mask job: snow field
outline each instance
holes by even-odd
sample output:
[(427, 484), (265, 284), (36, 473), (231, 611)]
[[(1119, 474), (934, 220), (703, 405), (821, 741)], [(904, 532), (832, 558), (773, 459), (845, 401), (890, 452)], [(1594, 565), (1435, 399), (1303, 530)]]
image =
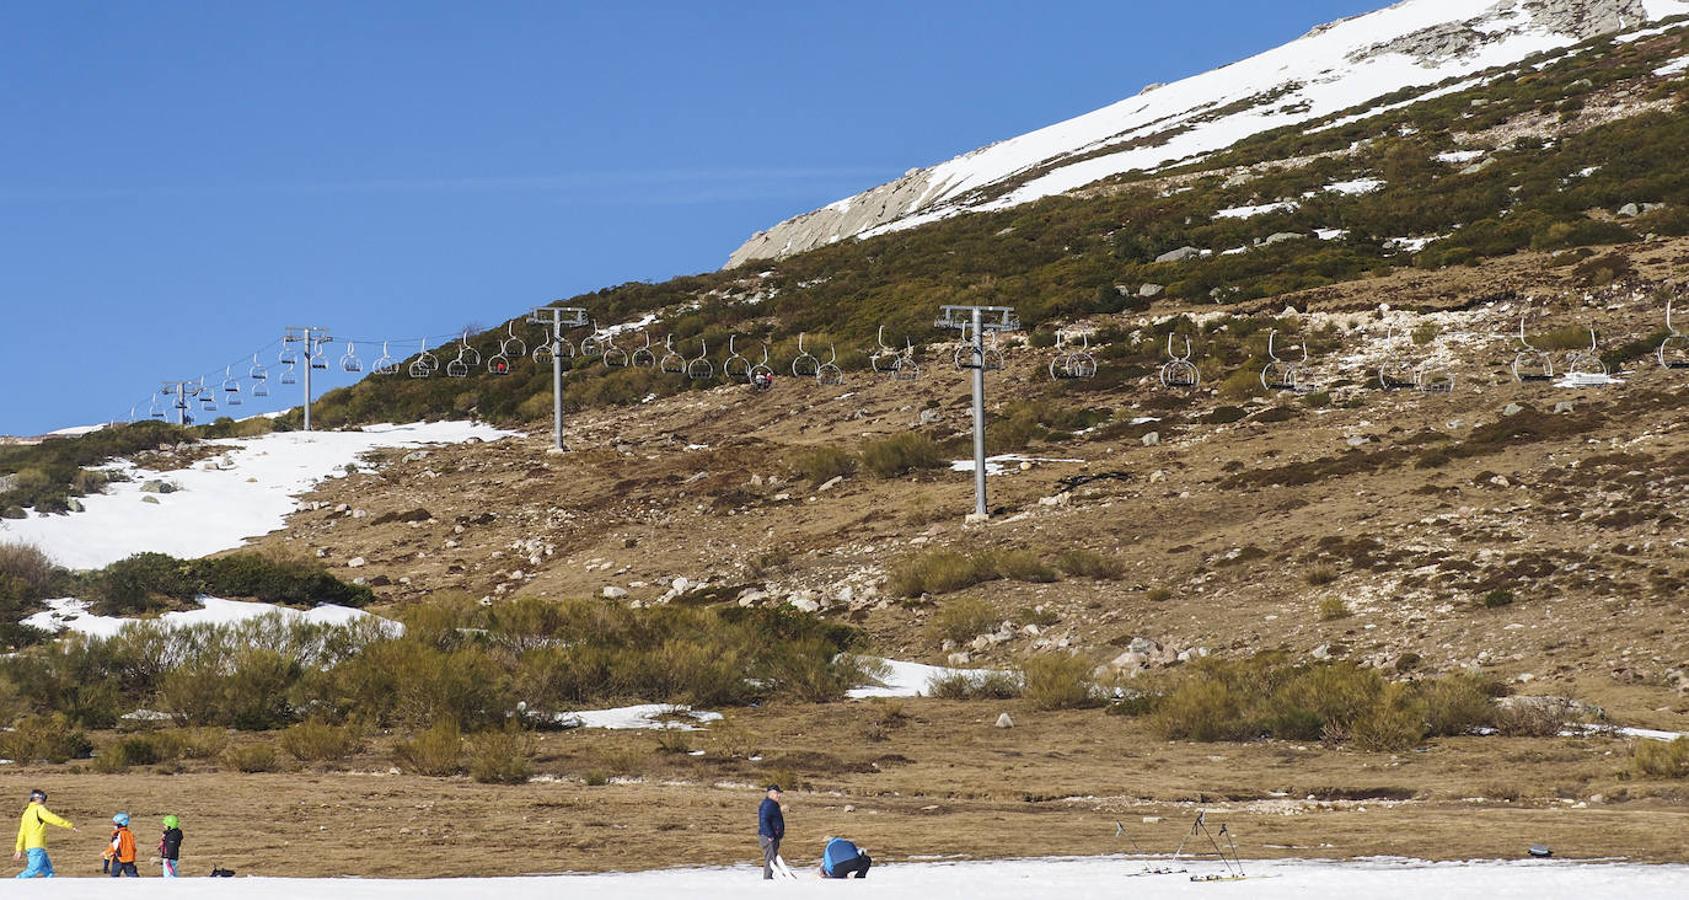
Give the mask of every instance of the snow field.
[[(1689, 866), (1559, 862), (1501, 862), (1431, 863), (1393, 858), (1340, 862), (1296, 860), (1244, 861), (1247, 878), (1242, 882), (1192, 883), (1186, 874), (1131, 876), (1149, 866), (1188, 867), (1193, 873), (1216, 874), (1222, 871), (1216, 862), (1188, 862), (1174, 865), (1167, 859), (1075, 858), (961, 862), (913, 862), (876, 865), (864, 883), (826, 881), (812, 876), (818, 849), (787, 843), (784, 853), (799, 879), (764, 882), (754, 867), (674, 869), (644, 872), (475, 879), (399, 880), (250, 878), (228, 881), (193, 876), (169, 882), (155, 878), (121, 881), (87, 878), (26, 882), (9, 888), (8, 896), (84, 900), (99, 898), (241, 898), (245, 900), (295, 900), (302, 897), (341, 900), (456, 900), (480, 896), (516, 900), (563, 897), (668, 900), (675, 898), (813, 897), (870, 896), (884, 900), (1018, 900), (1047, 897), (1080, 900), (1087, 898), (1241, 897), (1281, 900), (1327, 897), (1365, 897), (1369, 900), (1471, 898), (1487, 900), (1621, 897), (1632, 900), (1689, 896)], [(188, 875), (202, 875), (209, 865), (188, 859)], [(856, 835), (871, 856), (875, 848), (865, 836)], [(754, 840), (747, 840), (747, 857), (755, 854)]]
[[(63, 515), (33, 515), (23, 520), (0, 520), (0, 541), (32, 543), (60, 565), (75, 569), (98, 568), (139, 552), (154, 551), (189, 559), (241, 546), (245, 539), (283, 527), (286, 517), (298, 508), (298, 497), (329, 477), (336, 477), (368, 451), (502, 438), (512, 433), (468, 421), (372, 426), (356, 431), (286, 432), (253, 438), (212, 440), (209, 445), (228, 448), (223, 454), (175, 471), (153, 472), (118, 463), (132, 480), (109, 485), (104, 493), (81, 498), (86, 511)], [(180, 489), (171, 493), (146, 493), (140, 489), (149, 480), (167, 481)]]

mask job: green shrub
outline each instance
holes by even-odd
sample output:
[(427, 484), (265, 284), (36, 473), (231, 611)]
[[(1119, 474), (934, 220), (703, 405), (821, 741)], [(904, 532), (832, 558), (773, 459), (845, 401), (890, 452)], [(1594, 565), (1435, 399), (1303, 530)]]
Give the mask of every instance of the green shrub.
[(836, 477), (847, 477), (854, 472), (857, 464), (855, 457), (844, 451), (833, 447), (821, 446), (807, 449), (796, 454), (790, 462), (791, 467), (797, 475), (808, 480), (815, 485), (820, 485)]
[(1047, 583), (1057, 580), (1057, 573), (1035, 553), (1029, 550), (1006, 550), (993, 553), (990, 558), (992, 567), (1000, 577), (1012, 580), (1033, 583)]
[(955, 671), (931, 679), (927, 684), (925, 693), (930, 697), (949, 700), (1004, 700), (1018, 698), (1022, 692), (1021, 682), (1013, 673), (991, 670)]
[(58, 715), (28, 716), (16, 723), (10, 732), (0, 732), (0, 756), (22, 764), (39, 762), (62, 763), (72, 759), (88, 758), (94, 749), (86, 733), (74, 727), (65, 717)]
[(1299, 669), (1279, 677), (1282, 683), (1270, 696), (1267, 705), (1270, 726), (1274, 736), (1304, 740), (1343, 735), (1351, 731), (1356, 721), (1366, 715), (1377, 703), (1385, 687), (1383, 679), (1374, 670), (1362, 668), (1350, 662), (1339, 662)]
[(869, 441), (862, 448), (860, 456), (863, 465), (872, 473), (883, 478), (897, 477), (918, 470), (941, 468), (948, 464), (933, 441), (924, 435), (907, 432), (887, 437)]
[(887, 584), (894, 593), (907, 597), (918, 597), (924, 594), (942, 594), (964, 589), (999, 577), (993, 560), (983, 555), (972, 556), (949, 550), (936, 550), (906, 558), (893, 565)]
[(252, 743), (229, 748), (223, 755), (224, 765), (243, 773), (262, 773), (280, 771), (281, 761), (274, 747), (268, 743)]
[(397, 744), (394, 751), (395, 760), (404, 768), (417, 774), (433, 776), (446, 776), (460, 774), (463, 770), (463, 742), (460, 729), (454, 721), (441, 721), (410, 739)]
[(176, 750), (176, 755), (191, 759), (209, 759), (219, 757), (229, 745), (229, 734), (224, 728), (204, 727), (202, 728), (180, 728), (159, 732), (159, 739), (168, 741)]
[(1412, 342), (1417, 346), (1429, 345), (1441, 332), (1441, 325), (1435, 321), (1427, 321), (1415, 326), (1411, 333)]
[(1632, 755), (1632, 770), (1637, 776), (1659, 778), (1689, 778), (1689, 738), (1679, 737), (1669, 742), (1644, 739), (1638, 741)]
[(1425, 705), (1428, 734), (1432, 736), (1460, 736), (1482, 727), (1493, 727), (1496, 715), (1494, 702), (1478, 678), (1467, 675), (1454, 675), (1432, 681), (1421, 687), (1420, 696)]
[(354, 755), (361, 750), (362, 737), (358, 729), (350, 725), (333, 725), (317, 720), (311, 720), (291, 726), (280, 734), (279, 742), (283, 750), (301, 762), (338, 761)]
[(1248, 740), (1260, 736), (1260, 731), (1244, 717), (1246, 698), (1223, 679), (1191, 678), (1181, 683), (1156, 703), (1152, 719), (1153, 726), (1167, 739), (1206, 742)]
[(110, 564), (96, 575), (92, 594), (96, 611), (106, 615), (133, 615), (150, 613), (173, 608), (194, 597), (200, 592), (198, 581), (191, 576), (187, 563), (162, 553), (142, 552)]
[(1417, 746), (1425, 736), (1426, 708), (1404, 684), (1389, 684), (1371, 707), (1354, 721), (1352, 732), (1353, 742), (1360, 749), (1377, 752), (1399, 752)]
[(1038, 709), (1067, 709), (1094, 705), (1098, 692), (1092, 676), (1092, 665), (1082, 657), (1060, 653), (1047, 653), (1029, 657), (1021, 665), (1022, 695)]
[(533, 776), (534, 742), (532, 736), (516, 727), (510, 726), (504, 729), (485, 732), (472, 738), (469, 743), (469, 773), (476, 782), (488, 784), (524, 784)]
[(1509, 591), (1497, 589), (1491, 591), (1484, 595), (1481, 601), (1484, 608), (1491, 609), (1506, 607), (1514, 603), (1514, 595)]
[(983, 600), (975, 597), (962, 597), (944, 601), (928, 623), (937, 640), (949, 640), (961, 644), (967, 643), (977, 636), (995, 631), (1000, 620), (994, 608)]
[(1069, 575), (1111, 581), (1123, 577), (1125, 570), (1124, 564), (1116, 558), (1104, 555), (1085, 549), (1074, 548), (1061, 551), (1056, 557), (1056, 566), (1063, 572)]
[(1319, 603), (1319, 617), (1321, 621), (1334, 621), (1350, 617), (1353, 613), (1346, 601), (1338, 597), (1326, 597)]
[(44, 597), (52, 586), (56, 568), (46, 554), (33, 545), (11, 542), (0, 542), (0, 584), (14, 579), (22, 599), (35, 600)]

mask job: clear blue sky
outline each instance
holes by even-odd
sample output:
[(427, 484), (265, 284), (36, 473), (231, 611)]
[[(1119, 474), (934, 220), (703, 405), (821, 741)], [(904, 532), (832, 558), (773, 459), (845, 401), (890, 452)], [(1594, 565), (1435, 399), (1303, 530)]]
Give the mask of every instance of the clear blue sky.
[(124, 415), (163, 378), (199, 375), (275, 339), (284, 324), (323, 322), (352, 337), (439, 334), (603, 285), (715, 269), (749, 233), (929, 163), (1117, 101), (1153, 81), (1172, 81), (1286, 42), (1316, 24), (1385, 4), (1383, 0), (1001, 2), (997, 0), (622, 2), (91, 2), (8, 0), (0, 5), (0, 307), (4, 312), (0, 433), (27, 434)]

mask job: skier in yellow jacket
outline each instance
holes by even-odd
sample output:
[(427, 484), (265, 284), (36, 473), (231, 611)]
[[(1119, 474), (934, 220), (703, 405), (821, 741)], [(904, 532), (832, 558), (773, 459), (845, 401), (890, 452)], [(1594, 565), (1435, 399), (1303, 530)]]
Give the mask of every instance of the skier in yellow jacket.
[(16, 878), (55, 877), (55, 872), (46, 849), (46, 827), (50, 825), (77, 831), (76, 826), (48, 810), (45, 805), (47, 797), (45, 792), (38, 789), (31, 792), (28, 806), (22, 815), (14, 853), (14, 861), (23, 859), (27, 852), (28, 865)]

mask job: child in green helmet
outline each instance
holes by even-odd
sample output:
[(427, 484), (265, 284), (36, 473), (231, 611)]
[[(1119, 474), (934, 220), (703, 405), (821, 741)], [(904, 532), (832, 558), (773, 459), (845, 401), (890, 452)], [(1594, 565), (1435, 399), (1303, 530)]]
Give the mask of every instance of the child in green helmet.
[(183, 837), (179, 819), (175, 814), (164, 815), (162, 822), (164, 830), (159, 849), (164, 877), (169, 878), (179, 877), (180, 850)]

